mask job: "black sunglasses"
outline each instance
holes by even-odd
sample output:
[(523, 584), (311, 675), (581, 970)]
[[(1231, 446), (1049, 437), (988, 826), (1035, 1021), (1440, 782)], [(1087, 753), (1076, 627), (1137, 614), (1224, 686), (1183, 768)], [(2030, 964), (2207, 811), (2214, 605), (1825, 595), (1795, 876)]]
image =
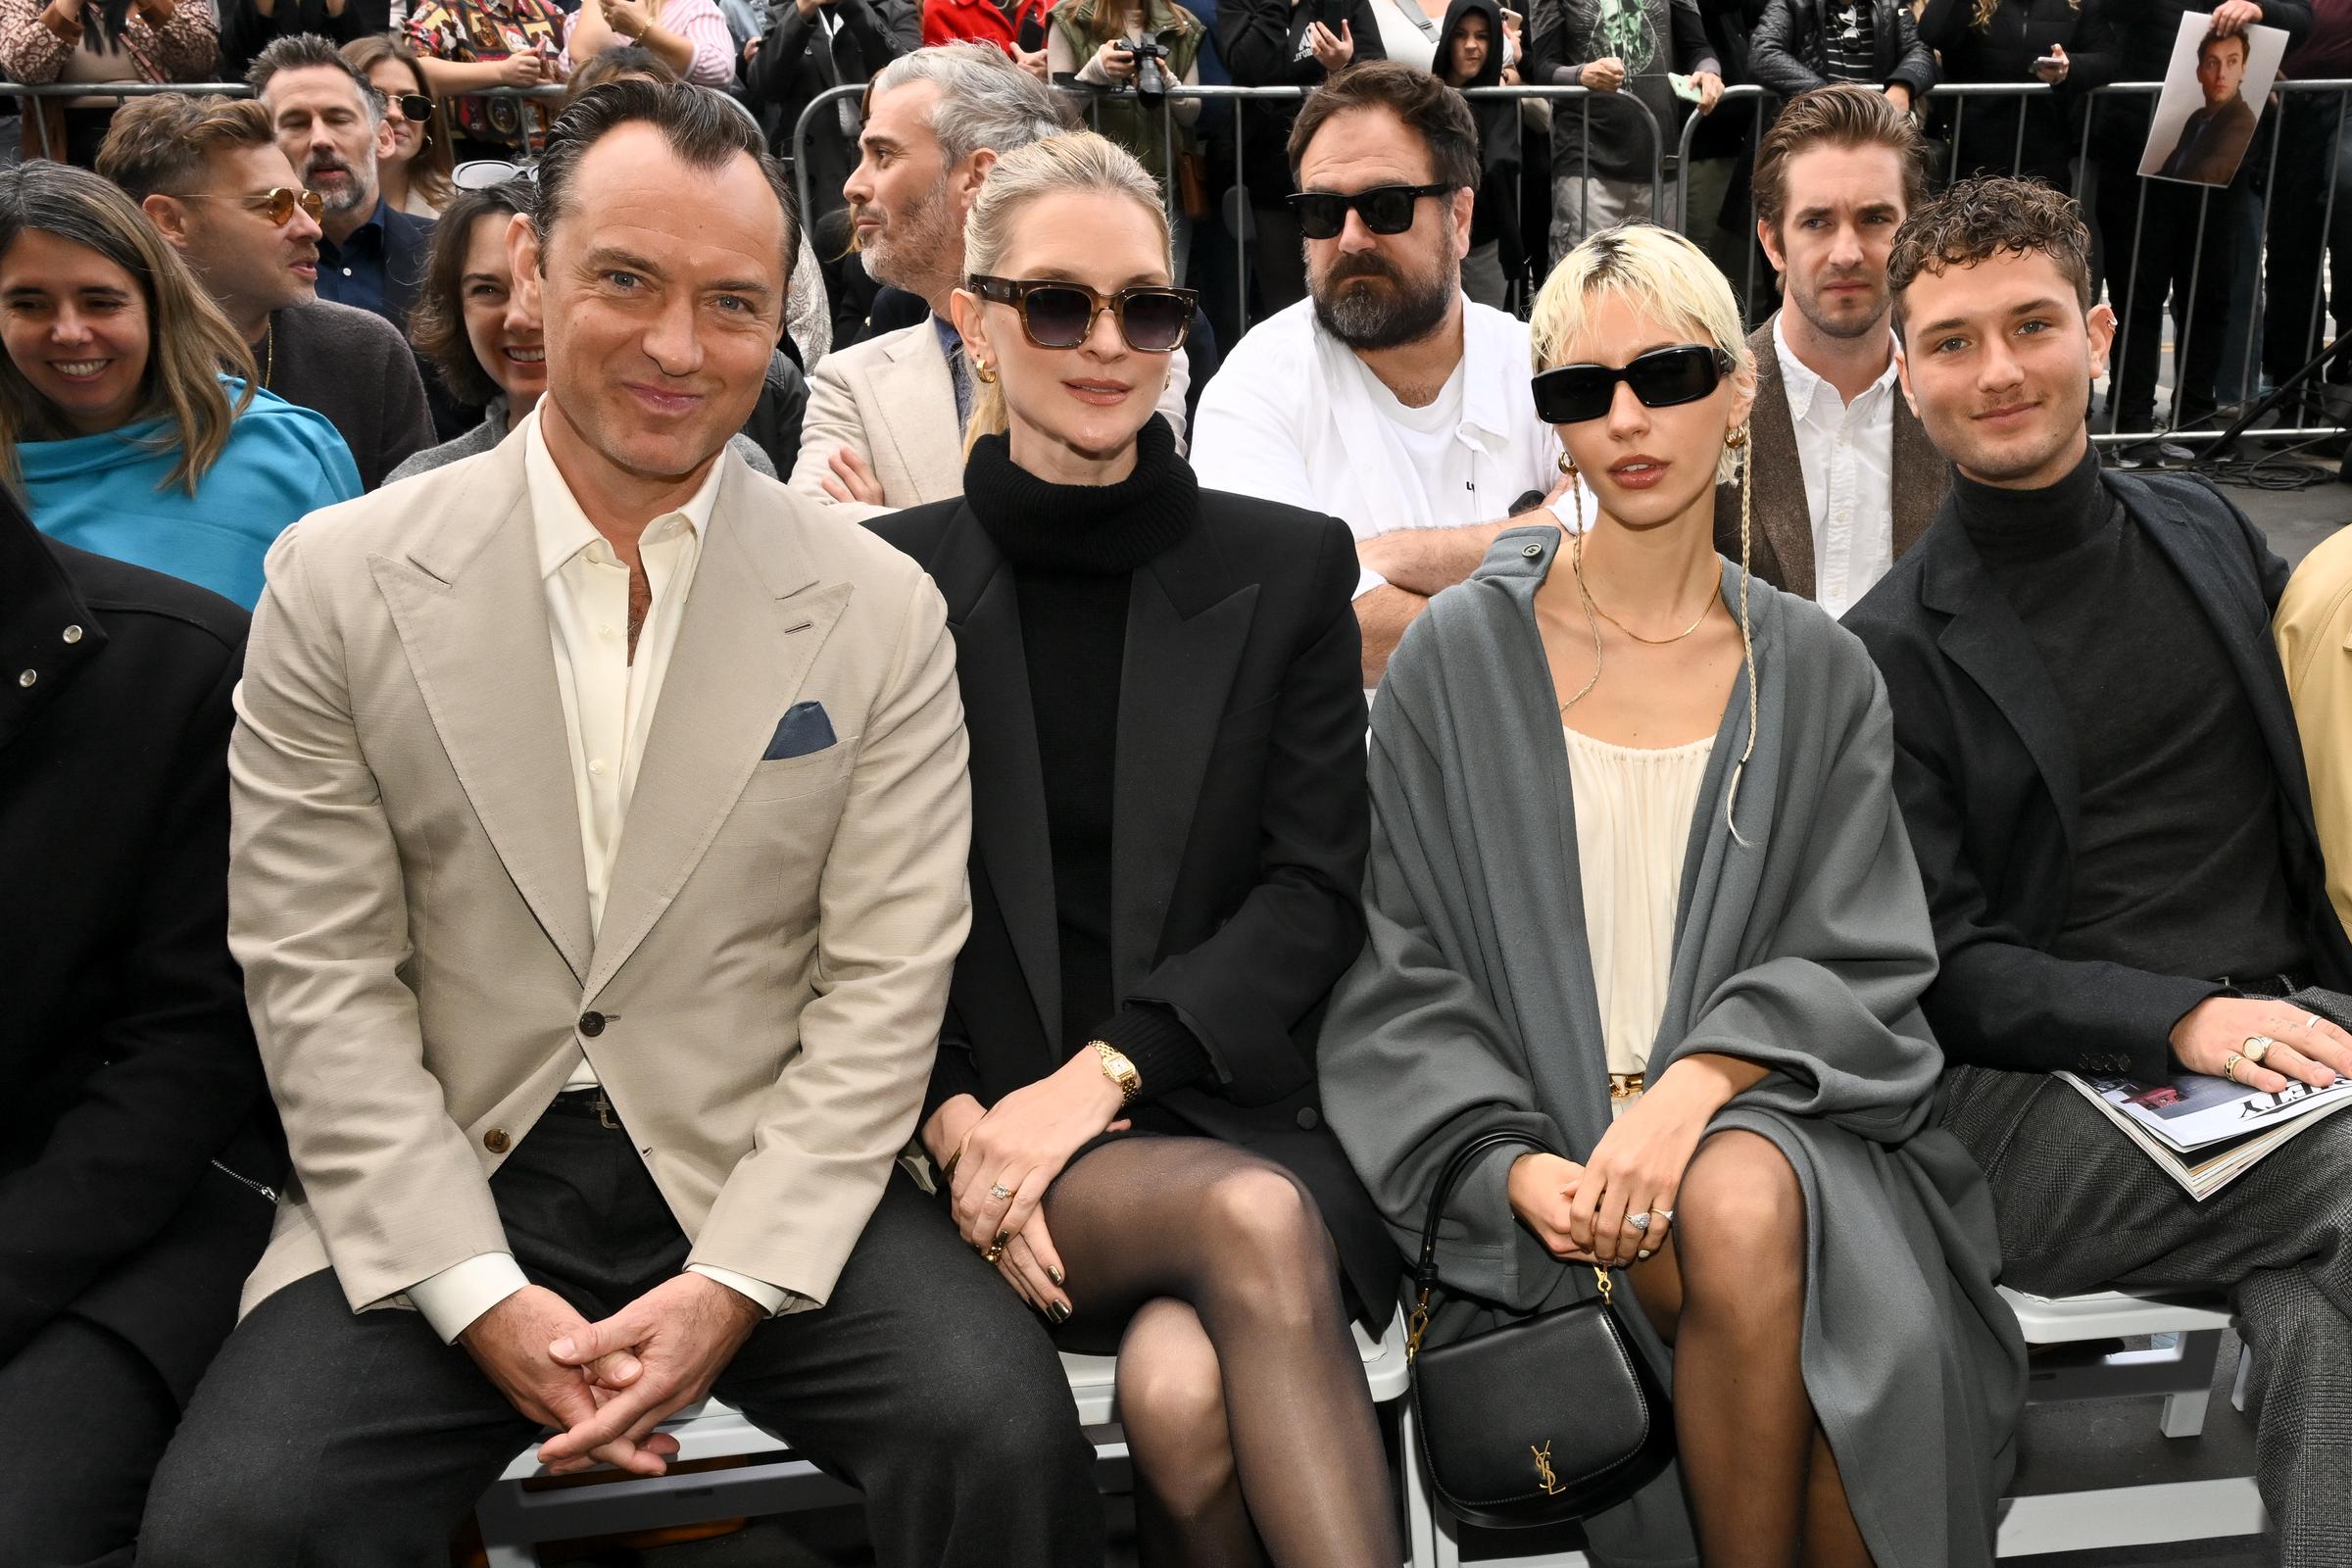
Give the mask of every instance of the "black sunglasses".
[(1458, 187), (1451, 183), (1440, 182), (1420, 185), (1386, 185), (1348, 194), (1309, 191), (1290, 195), (1287, 199), (1305, 237), (1318, 240), (1335, 239), (1343, 230), (1348, 211), (1358, 212), (1370, 231), (1384, 235), (1401, 233), (1413, 226), (1418, 201), (1424, 197), (1448, 196)]
[(1641, 355), (1621, 368), (1595, 364), (1576, 364), (1558, 367), (1536, 374), (1531, 383), (1536, 410), (1541, 420), (1553, 425), (1584, 422), (1607, 416), (1614, 400), (1616, 384), (1622, 380), (1646, 408), (1656, 409), (1698, 401), (1712, 393), (1735, 366), (1730, 356), (1721, 349), (1697, 344), (1656, 349)]
[(1146, 353), (1171, 353), (1183, 345), (1189, 332), (1198, 297), (1194, 290), (1169, 286), (1133, 285), (1106, 296), (1079, 283), (1057, 280), (1016, 280), (973, 274), (965, 285), (979, 298), (1018, 308), (1025, 333), (1032, 345), (1049, 349), (1072, 349), (1085, 344), (1102, 311), (1111, 312), (1121, 337), (1131, 351)]
[(397, 109), (405, 120), (413, 123), (422, 124), (429, 121), (433, 110), (433, 99), (420, 94), (388, 94), (387, 103), (388, 107)]

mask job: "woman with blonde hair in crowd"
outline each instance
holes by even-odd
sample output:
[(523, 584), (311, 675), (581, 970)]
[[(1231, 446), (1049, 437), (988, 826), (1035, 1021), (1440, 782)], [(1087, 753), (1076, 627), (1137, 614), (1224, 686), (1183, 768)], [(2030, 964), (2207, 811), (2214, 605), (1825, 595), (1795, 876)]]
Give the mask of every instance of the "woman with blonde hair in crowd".
[(44, 160), (0, 172), (0, 479), (20, 492), (36, 526), (67, 544), (194, 581), (251, 609), (263, 585), (263, 557), (279, 532), (307, 513), (361, 494), (361, 480), (346, 445), (327, 418), (258, 389), (252, 352), (127, 194), (93, 172)]
[(1751, 1565), (1987, 1564), (2026, 1366), (2016, 1326), (1993, 1289), (1996, 1249), (1982, 1176), (1931, 1114), (1941, 1057), (1917, 1005), (1936, 967), (1928, 909), (1892, 793), (1890, 712), (1871, 660), (1818, 606), (1775, 591), (1712, 549), (1713, 490), (1743, 454), (1755, 376), (1729, 285), (1694, 245), (1665, 229), (1605, 229), (1572, 250), (1544, 285), (1531, 321), (1537, 405), (1583, 482), (1575, 525), (1506, 531), (1469, 582), (1437, 597), (1400, 643), (1372, 711), (1368, 947), (1337, 991), (1320, 1049), (1327, 1111), (1400, 1245), (1417, 1240), (1440, 1169), (1477, 1135), (1522, 1135), (1474, 1163), (1450, 1200), (1428, 1348), (1595, 1294), (1595, 1268), (1620, 1269), (1642, 1310), (1618, 1314), (1642, 1350), (1670, 1373), (1680, 1467), (1587, 1525), (1596, 1560)]
[(397, 35), (368, 35), (343, 44), (341, 54), (386, 97), (385, 122), (392, 129), (392, 152), (378, 155), (377, 170), (380, 195), (389, 206), (418, 217), (438, 218), (453, 197), (451, 136), (413, 45)]
[(1063, 1349), (1118, 1354), (1118, 1407), (1135, 1464), (1143, 1563), (1350, 1568), (1399, 1559), (1385, 1459), (1349, 1319), (1379, 1326), (1392, 1316), (1398, 1259), (1319, 1112), (1313, 1049), (1328, 990), (1361, 946), (1362, 714), (1352, 536), (1337, 519), (1200, 488), (1154, 407), (1194, 313), (1193, 295), (1171, 285), (1166, 220), (1154, 182), (1133, 156), (1097, 134), (1053, 136), (1004, 156), (980, 190), (965, 228), (966, 280), (953, 307), (978, 385), (962, 497), (870, 522), (933, 574), (956, 635), (974, 787), (972, 931), (956, 967), (920, 1134), (959, 1229)]

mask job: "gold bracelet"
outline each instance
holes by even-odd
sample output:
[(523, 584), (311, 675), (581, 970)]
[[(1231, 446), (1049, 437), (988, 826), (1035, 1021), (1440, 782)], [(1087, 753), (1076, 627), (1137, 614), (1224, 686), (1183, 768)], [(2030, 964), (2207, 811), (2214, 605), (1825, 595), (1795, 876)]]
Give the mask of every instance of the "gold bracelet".
[(1104, 1041), (1099, 1039), (1088, 1042), (1098, 1056), (1102, 1072), (1120, 1091), (1122, 1108), (1132, 1104), (1140, 1094), (1143, 1086), (1140, 1074), (1128, 1057), (1115, 1047)]

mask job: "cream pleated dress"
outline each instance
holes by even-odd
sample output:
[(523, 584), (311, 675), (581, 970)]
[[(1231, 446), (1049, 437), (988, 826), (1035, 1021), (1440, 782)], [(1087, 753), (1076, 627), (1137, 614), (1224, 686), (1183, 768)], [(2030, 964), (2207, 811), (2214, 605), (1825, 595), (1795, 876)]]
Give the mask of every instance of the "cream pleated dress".
[(1573, 794), (1586, 928), (1611, 1084), (1613, 1117), (1634, 1102), (1666, 1005), (1682, 875), (1698, 798), (1713, 746), (1713, 737), (1667, 749), (1633, 748), (1603, 742), (1563, 725)]

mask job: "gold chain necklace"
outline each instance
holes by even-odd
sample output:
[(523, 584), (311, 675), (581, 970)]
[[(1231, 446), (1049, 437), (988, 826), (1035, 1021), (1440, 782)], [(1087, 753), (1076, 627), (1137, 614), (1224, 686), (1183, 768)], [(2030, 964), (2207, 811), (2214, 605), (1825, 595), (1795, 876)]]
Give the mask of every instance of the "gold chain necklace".
[(262, 378), (262, 386), (266, 389), (270, 388), (273, 376), (274, 363), (274, 322), (272, 318), (266, 322), (265, 339), (265, 363)]
[(1702, 624), (1713, 605), (1712, 598), (1703, 603), (1697, 616), (1683, 630), (1671, 636), (1653, 639), (1638, 633), (1611, 614), (1592, 598), (1584, 583), (1583, 574), (1580, 567), (1577, 572), (1580, 586), (1585, 598), (1603, 618), (1633, 640), (1650, 646), (1666, 646), (1680, 641), (1693, 633)]

